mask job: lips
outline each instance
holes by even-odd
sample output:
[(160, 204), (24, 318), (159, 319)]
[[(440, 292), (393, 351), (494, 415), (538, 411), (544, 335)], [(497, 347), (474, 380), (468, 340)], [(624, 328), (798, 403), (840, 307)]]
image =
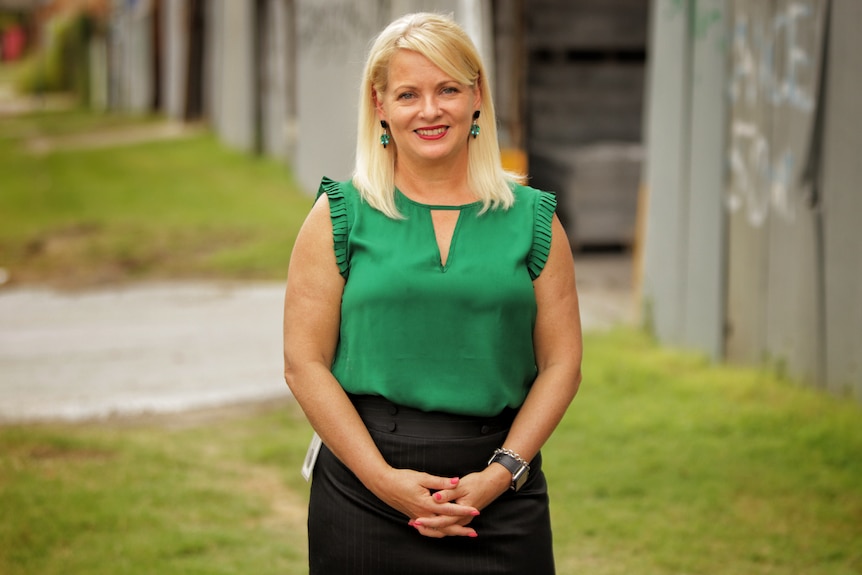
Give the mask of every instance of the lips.
[(438, 139), (444, 136), (448, 130), (448, 126), (436, 126), (432, 127), (424, 128), (413, 130), (417, 135), (422, 138), (431, 140)]

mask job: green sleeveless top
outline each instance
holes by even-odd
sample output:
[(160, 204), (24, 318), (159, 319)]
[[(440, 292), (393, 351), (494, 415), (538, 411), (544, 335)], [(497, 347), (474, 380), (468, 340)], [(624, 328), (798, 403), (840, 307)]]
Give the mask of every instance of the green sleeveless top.
[[(532, 281), (540, 275), (549, 254), (551, 239), (551, 223), (557, 200), (552, 194), (524, 186), (514, 186), (515, 204), (507, 210), (493, 209), (481, 214), (482, 202), (458, 206), (429, 206), (412, 201), (396, 189), (396, 206), (405, 219), (392, 219), (365, 203), (352, 183), (323, 179), (318, 195), (328, 195), (337, 264), (346, 281), (342, 298), (340, 335), (331, 372), (348, 393), (382, 396), (398, 404), (425, 410), (483, 416), (495, 415), (507, 407), (520, 407), (537, 374), (533, 346), (536, 304)], [(431, 217), (432, 210), (460, 210), (446, 264), (442, 265)]]

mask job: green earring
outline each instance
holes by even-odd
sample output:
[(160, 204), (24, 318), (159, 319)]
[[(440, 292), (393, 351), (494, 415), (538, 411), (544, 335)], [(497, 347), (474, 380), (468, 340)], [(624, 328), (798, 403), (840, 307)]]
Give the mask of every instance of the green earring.
[(390, 136), (388, 132), (388, 122), (381, 120), (380, 124), (384, 131), (380, 138), (380, 141), (384, 149), (385, 149), (390, 142)]
[(477, 121), (480, 115), (480, 111), (476, 110), (473, 115), (473, 122), (470, 129), (470, 135), (475, 139), (479, 135), (480, 129), (479, 125), (478, 125)]

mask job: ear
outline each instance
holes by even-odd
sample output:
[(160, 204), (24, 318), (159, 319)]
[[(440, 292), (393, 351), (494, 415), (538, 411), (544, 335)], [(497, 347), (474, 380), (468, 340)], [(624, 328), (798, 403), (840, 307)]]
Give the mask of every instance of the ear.
[(482, 101), (482, 94), (480, 78), (478, 76), (473, 88), (474, 94), (474, 101), (473, 110), (480, 110)]
[(372, 88), (372, 94), (371, 94), (375, 109), (376, 109), (379, 120), (385, 120), (386, 118), (385, 114), (381, 100), (378, 96), (378, 94), (376, 90)]

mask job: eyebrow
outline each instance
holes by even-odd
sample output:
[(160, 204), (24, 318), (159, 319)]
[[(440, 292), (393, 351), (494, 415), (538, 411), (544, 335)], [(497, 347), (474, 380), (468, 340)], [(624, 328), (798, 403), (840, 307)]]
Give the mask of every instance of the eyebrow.
[[(440, 82), (434, 86), (438, 88), (453, 84), (454, 84), (460, 87), (467, 87), (459, 81), (453, 79)], [(393, 87), (391, 91), (414, 90), (419, 87), (411, 84), (402, 84)]]

